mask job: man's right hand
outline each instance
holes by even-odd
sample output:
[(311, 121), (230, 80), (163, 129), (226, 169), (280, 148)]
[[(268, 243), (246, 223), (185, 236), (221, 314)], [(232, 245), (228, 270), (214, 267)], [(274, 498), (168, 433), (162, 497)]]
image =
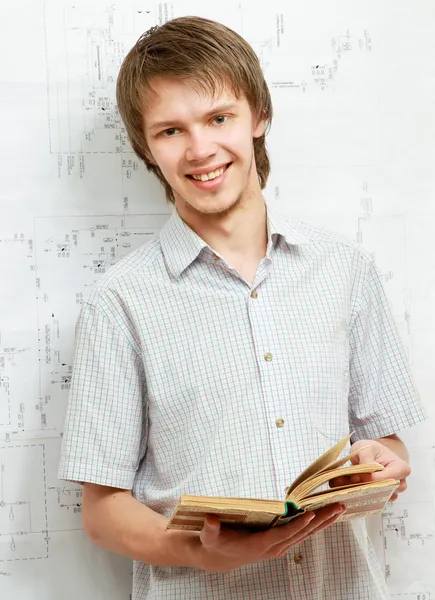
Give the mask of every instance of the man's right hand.
[(225, 572), (233, 570), (245, 565), (282, 556), (294, 546), (301, 543), (307, 538), (335, 523), (345, 509), (337, 503), (313, 512), (309, 512), (298, 517), (286, 525), (255, 533), (242, 532), (220, 527), (220, 523), (217, 518), (207, 516), (199, 538), (202, 547), (200, 552), (201, 562), (200, 568), (212, 572)]
[(200, 533), (187, 531), (166, 530), (168, 519), (143, 504), (132, 495), (131, 490), (116, 488), (89, 483), (83, 483), (83, 521), (84, 527), (91, 540), (102, 548), (127, 556), (136, 561), (159, 566), (196, 568), (212, 572), (228, 572), (244, 565), (282, 556), (293, 546), (300, 543), (310, 536), (335, 522), (343, 511), (338, 504), (299, 516), (288, 524), (257, 533), (248, 533), (221, 527), (218, 519), (207, 518), (206, 525)]

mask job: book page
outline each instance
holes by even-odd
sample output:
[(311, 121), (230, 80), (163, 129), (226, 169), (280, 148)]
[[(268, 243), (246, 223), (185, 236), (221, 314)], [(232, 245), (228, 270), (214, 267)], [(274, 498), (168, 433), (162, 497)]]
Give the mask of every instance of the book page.
[(350, 434), (331, 448), (312, 463), (310, 464), (308, 468), (303, 471), (286, 490), (287, 497), (289, 497), (290, 493), (299, 485), (314, 475), (326, 469), (329, 465), (334, 463), (347, 444), (350, 440), (352, 434)]
[(222, 525), (231, 525), (232, 528), (237, 528), (257, 530), (266, 529), (272, 526), (279, 516), (269, 512), (246, 511), (238, 510), (231, 510), (223, 508), (211, 511), (205, 511), (200, 508), (181, 508), (181, 506), (171, 518), (165, 529), (174, 529), (192, 531), (201, 531), (204, 525), (205, 515), (217, 517)]
[(353, 490), (343, 490), (322, 495), (315, 496), (314, 498), (307, 498), (300, 502), (300, 507), (310, 511), (317, 510), (325, 506), (338, 502), (346, 507), (346, 512), (340, 516), (339, 521), (347, 520), (353, 518), (358, 518), (362, 516), (361, 513), (376, 514), (382, 510), (397, 487), (400, 482), (393, 480), (387, 480), (383, 482), (375, 482), (364, 485)]
[(329, 471), (335, 469), (337, 469), (345, 464), (350, 461), (353, 457), (358, 455), (361, 451), (369, 446), (368, 444), (366, 445), (361, 447), (349, 453), (349, 454), (342, 458), (337, 460), (326, 466), (318, 471), (318, 473), (323, 472)]
[[(348, 462), (362, 450), (368, 446), (363, 446), (356, 450), (350, 453), (344, 457), (326, 465), (318, 471), (312, 475), (308, 477), (303, 479), (296, 487), (292, 486), (294, 492), (301, 484), (312, 480), (322, 473), (331, 473), (337, 471), (341, 467)], [(355, 465), (350, 465), (346, 468), (350, 469), (355, 468), (354, 473), (362, 473), (361, 464)], [(331, 479), (342, 474), (338, 472), (338, 473), (331, 476)], [(296, 481), (300, 480), (298, 478)]]
[(306, 497), (308, 493), (323, 484), (339, 476), (345, 476), (357, 473), (371, 473), (383, 470), (383, 466), (377, 463), (368, 463), (361, 465), (354, 465), (350, 467), (346, 467), (335, 470), (324, 472), (300, 484), (287, 498), (290, 499), (300, 504), (299, 501)]

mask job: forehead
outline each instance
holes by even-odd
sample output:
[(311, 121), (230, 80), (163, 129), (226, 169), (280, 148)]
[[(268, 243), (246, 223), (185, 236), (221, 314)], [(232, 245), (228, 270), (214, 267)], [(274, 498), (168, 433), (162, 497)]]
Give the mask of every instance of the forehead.
[(225, 105), (231, 105), (241, 110), (249, 105), (241, 91), (238, 98), (228, 85), (218, 85), (215, 91), (204, 89), (193, 82), (171, 78), (156, 78), (151, 81), (145, 97), (145, 103), (143, 115), (144, 123), (147, 129), (152, 128), (156, 123), (164, 121), (185, 121), (200, 118), (215, 108)]

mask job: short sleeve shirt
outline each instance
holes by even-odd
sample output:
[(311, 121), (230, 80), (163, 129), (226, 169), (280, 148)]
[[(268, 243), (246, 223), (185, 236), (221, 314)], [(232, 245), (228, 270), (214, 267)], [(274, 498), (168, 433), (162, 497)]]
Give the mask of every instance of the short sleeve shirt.
[[(285, 489), (309, 463), (353, 430), (353, 440), (391, 435), (424, 420), (425, 416), (373, 257), (343, 236), (278, 216), (267, 207), (268, 242), (266, 255), (259, 263), (254, 282), (249, 283), (174, 212), (156, 239), (124, 258), (102, 278), (84, 304), (77, 324), (74, 370), (66, 419), (59, 474), (60, 479), (131, 489), (135, 499), (169, 518), (181, 494), (283, 499)], [(338, 599), (380, 600), (388, 597), (384, 578), (367, 535), (363, 519), (338, 523), (306, 540), (283, 557), (245, 566), (229, 573), (211, 573), (187, 567), (163, 567), (134, 562), (133, 599), (301, 600)]]

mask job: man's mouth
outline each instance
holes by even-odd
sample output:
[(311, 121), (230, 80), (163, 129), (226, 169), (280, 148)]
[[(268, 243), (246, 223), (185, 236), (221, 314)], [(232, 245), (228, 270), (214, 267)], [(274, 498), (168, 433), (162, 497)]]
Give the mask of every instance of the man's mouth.
[(187, 177), (196, 181), (209, 181), (215, 179), (223, 174), (228, 168), (232, 163), (227, 163), (229, 164), (225, 165), (214, 171), (210, 171), (210, 172), (205, 174), (197, 175), (188, 174)]

